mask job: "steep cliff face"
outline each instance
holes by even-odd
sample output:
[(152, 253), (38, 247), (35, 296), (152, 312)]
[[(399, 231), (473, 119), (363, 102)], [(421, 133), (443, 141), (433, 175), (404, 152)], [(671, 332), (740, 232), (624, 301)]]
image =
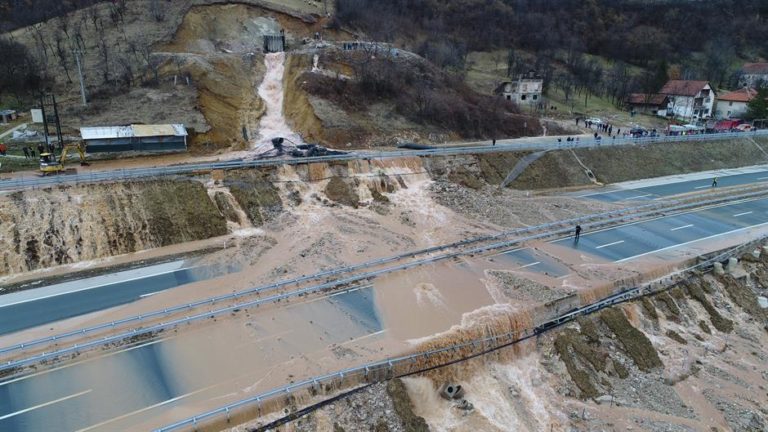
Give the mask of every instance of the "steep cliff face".
[(44, 190), (18, 192), (0, 199), (0, 274), (17, 273), (60, 264), (70, 263), (218, 236), (227, 233), (226, 220), (209, 198), (203, 185), (192, 181), (148, 181), (113, 184), (86, 185)]

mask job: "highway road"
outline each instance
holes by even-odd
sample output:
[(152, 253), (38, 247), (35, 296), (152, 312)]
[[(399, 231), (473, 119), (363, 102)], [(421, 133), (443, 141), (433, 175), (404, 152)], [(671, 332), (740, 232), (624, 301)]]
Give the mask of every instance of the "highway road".
[[(254, 386), (274, 373), (275, 367), (290, 361), (294, 356), (305, 357), (332, 344), (341, 348), (347, 343), (379, 333), (383, 329), (375, 306), (372, 288), (369, 286), (302, 303), (295, 303), (274, 311), (261, 310), (264, 320), (250, 322), (243, 327), (244, 334), (238, 337), (239, 345), (234, 347), (213, 328), (206, 332), (187, 332), (171, 338), (154, 341), (103, 356), (8, 380), (0, 380), (0, 432), (81, 431), (113, 431), (136, 430), (136, 425), (156, 416), (162, 416), (186, 403), (199, 403), (213, 398), (236, 394), (240, 388), (230, 382), (244, 374)], [(319, 338), (304, 337), (301, 345), (284, 335), (303, 331), (298, 327), (297, 318), (318, 331)], [(201, 339), (213, 355), (199, 354), (204, 360), (186, 362), (182, 353), (198, 353)], [(271, 320), (286, 329), (283, 335), (270, 333), (259, 324)], [(292, 321), (295, 328), (287, 328)]]
[[(613, 262), (623, 262), (649, 254), (679, 247), (696, 241), (714, 238), (761, 225), (768, 224), (768, 198), (730, 204), (663, 217), (656, 218), (648, 221), (623, 225), (594, 232), (582, 232), (580, 241), (575, 243), (573, 237), (556, 240), (550, 242), (596, 256)], [(511, 270), (534, 272), (553, 277), (563, 277), (571, 272), (568, 268), (543, 252), (529, 248), (517, 248), (494, 255), (498, 262), (500, 257), (511, 263)]]
[(736, 186), (768, 181), (768, 170), (762, 170), (751, 172), (722, 176), (714, 173), (709, 177), (640, 187), (624, 188), (612, 186), (607, 187), (607, 191), (580, 193), (575, 196), (594, 199), (606, 202), (641, 200), (653, 200), (658, 198), (687, 193), (698, 192), (711, 189), (713, 178), (717, 176), (718, 187)]
[(629, 146), (650, 143), (698, 142), (715, 140), (742, 139), (768, 136), (768, 129), (747, 133), (733, 133), (637, 138), (627, 138), (604, 140), (599, 145), (597, 141), (584, 140), (579, 142), (567, 143), (544, 139), (531, 142), (506, 142), (495, 146), (479, 145), (460, 147), (447, 147), (424, 150), (384, 151), (362, 151), (339, 155), (304, 158), (233, 160), (180, 165), (99, 171), (96, 166), (89, 172), (72, 175), (20, 177), (16, 177), (0, 181), (0, 191), (11, 191), (62, 184), (93, 183), (178, 175), (187, 175), (214, 170), (225, 170), (251, 168), (268, 166), (295, 165), (316, 162), (396, 158), (420, 156), (442, 156), (528, 150), (550, 150), (570, 148), (587, 148), (601, 146)]
[[(185, 404), (212, 398), (225, 390), (215, 386), (228, 379), (228, 369), (212, 366), (217, 372), (190, 382), (188, 375), (178, 373), (185, 368), (185, 362), (171, 354), (166, 344), (178, 344), (181, 338), (195, 338), (195, 334), (181, 333), (175, 337), (58, 368), (0, 382), (0, 430), (14, 432), (49, 430), (125, 430), (137, 423), (156, 416), (186, 415)], [(553, 243), (618, 262), (625, 261), (647, 254), (662, 251), (700, 240), (716, 237), (768, 223), (768, 197), (724, 205), (583, 234), (579, 244), (568, 238)], [(375, 305), (369, 292), (360, 290), (349, 293), (342, 293), (320, 300), (288, 305), (305, 318), (311, 314), (313, 325), (324, 328), (323, 346), (381, 332), (381, 324), (376, 316)], [(529, 249), (517, 249), (506, 253), (511, 266), (539, 271), (558, 271), (552, 260)], [(346, 318), (346, 325), (322, 323), (322, 317), (338, 316), (340, 311)], [(270, 352), (258, 345), (259, 352)], [(303, 345), (299, 352), (307, 353)], [(256, 333), (265, 332), (255, 327)]]
[(161, 291), (179, 287), (193, 282), (210, 279), (226, 274), (234, 269), (220, 269), (209, 267), (189, 267), (185, 260), (166, 263), (118, 272), (106, 275), (61, 283), (0, 296), (0, 335), (10, 333), (112, 307), (128, 303)]
[[(621, 226), (594, 232), (585, 232), (577, 245), (569, 238), (551, 242), (616, 262), (623, 262), (651, 253), (663, 251), (701, 240), (724, 236), (737, 231), (768, 224), (768, 197), (723, 205)], [(512, 269), (523, 269), (532, 271), (553, 272), (553, 276), (558, 276), (562, 272), (557, 263), (545, 255), (527, 248), (508, 251), (494, 261), (508, 260)], [(363, 317), (358, 321), (351, 321), (369, 333), (378, 329), (374, 306), (370, 299), (358, 298), (336, 303), (339, 308), (354, 316)], [(197, 392), (195, 388), (184, 388), (178, 390), (161, 392), (144, 402), (149, 408), (138, 408), (135, 403), (129, 409), (145, 410), (142, 415), (167, 413), (171, 407), (185, 404), (177, 397), (186, 397), (184, 392)], [(1, 413), (11, 410), (24, 411), (30, 403), (41, 404), (42, 399), (35, 399), (26, 405), (15, 405), (4, 409), (2, 392), (0, 395), (0, 429), (4, 426)], [(80, 413), (91, 411), (86, 398), (76, 407)], [(87, 391), (89, 388), (69, 387), (69, 394)], [(55, 400), (59, 394), (51, 394), (47, 399)], [(143, 356), (140, 350), (135, 354), (124, 354), (130, 356)], [(23, 427), (12, 431), (26, 431), (31, 429)], [(71, 417), (83, 414), (61, 414)], [(34, 385), (34, 376), (27, 385)], [(188, 414), (185, 410), (177, 410), (176, 412)], [(85, 394), (76, 398), (89, 397)]]
[(750, 228), (768, 224), (768, 198), (728, 204), (616, 227), (595, 232), (583, 232), (578, 243), (572, 238), (561, 239), (554, 243), (617, 262), (627, 261), (645, 255), (679, 247), (697, 241), (723, 236)]

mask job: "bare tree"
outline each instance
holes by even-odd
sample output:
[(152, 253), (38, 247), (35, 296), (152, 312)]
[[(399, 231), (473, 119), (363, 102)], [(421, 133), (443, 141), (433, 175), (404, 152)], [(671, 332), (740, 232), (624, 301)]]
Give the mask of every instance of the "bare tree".
[(183, 67), (185, 63), (185, 59), (180, 55), (178, 54), (174, 56), (173, 57), (173, 62), (176, 67), (176, 71), (177, 73), (174, 77), (174, 85), (178, 84), (177, 83), (177, 79), (183, 75), (182, 70)]
[(156, 21), (161, 22), (165, 20), (166, 9), (164, 4), (158, 0), (150, 0), (150, 11), (152, 16)]
[(110, 72), (110, 56), (109, 49), (106, 42), (105, 38), (102, 31), (98, 45), (98, 51), (101, 58), (102, 63), (102, 67), (103, 79), (105, 83), (109, 82)]
[(67, 83), (72, 83), (72, 81), (69, 69), (69, 52), (64, 39), (64, 36), (61, 31), (57, 31), (54, 35), (56, 54), (59, 59), (59, 64), (64, 71), (67, 78)]
[(100, 16), (96, 6), (95, 6), (88, 9), (87, 16), (90, 20), (92, 24), (93, 29), (97, 32), (98, 28), (97, 24), (100, 19)]
[(156, 84), (159, 82), (159, 71), (161, 64), (160, 60), (155, 56), (152, 55), (152, 52), (149, 46), (143, 46), (139, 51), (144, 61), (146, 66), (152, 73), (152, 82)]
[(42, 32), (43, 24), (37, 24), (31, 27), (34, 31), (33, 35), (38, 47), (39, 52), (40, 60), (46, 63), (48, 62), (48, 55), (49, 47)]
[(118, 64), (122, 67), (122, 72), (119, 77), (126, 87), (129, 88), (133, 85), (133, 80), (134, 72), (132, 63), (133, 62), (123, 55), (117, 59)]

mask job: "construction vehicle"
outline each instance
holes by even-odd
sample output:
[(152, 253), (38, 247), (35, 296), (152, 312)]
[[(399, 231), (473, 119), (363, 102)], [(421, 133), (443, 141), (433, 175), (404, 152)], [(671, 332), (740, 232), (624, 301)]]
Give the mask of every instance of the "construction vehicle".
[(76, 144), (68, 144), (64, 145), (62, 152), (58, 159), (56, 158), (55, 154), (49, 153), (40, 153), (40, 171), (43, 176), (50, 174), (57, 174), (66, 170), (65, 166), (67, 154), (70, 151), (74, 151), (78, 152), (80, 159), (80, 166), (86, 166), (90, 165), (86, 161), (85, 145), (81, 142)]

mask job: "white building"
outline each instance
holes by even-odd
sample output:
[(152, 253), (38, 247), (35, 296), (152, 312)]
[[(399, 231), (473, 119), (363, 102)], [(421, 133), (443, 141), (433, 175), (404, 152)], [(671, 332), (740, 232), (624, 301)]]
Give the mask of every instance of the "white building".
[(757, 95), (757, 91), (751, 88), (745, 88), (727, 93), (717, 97), (716, 116), (719, 119), (731, 119), (736, 118), (740, 119), (747, 112), (747, 104)]
[(524, 104), (535, 104), (540, 103), (543, 89), (543, 79), (536, 76), (533, 71), (526, 75), (522, 75), (516, 80), (502, 82), (496, 89), (495, 93), (501, 96), (505, 99), (513, 102), (519, 105)]
[(658, 93), (665, 95), (669, 98), (669, 103), (666, 111), (667, 116), (672, 116), (694, 120), (710, 118), (714, 115), (714, 107), (716, 94), (710, 84), (706, 81), (680, 80), (669, 80)]
[(741, 69), (742, 74), (739, 80), (739, 85), (743, 87), (757, 88), (759, 84), (768, 85), (768, 63), (745, 63)]

